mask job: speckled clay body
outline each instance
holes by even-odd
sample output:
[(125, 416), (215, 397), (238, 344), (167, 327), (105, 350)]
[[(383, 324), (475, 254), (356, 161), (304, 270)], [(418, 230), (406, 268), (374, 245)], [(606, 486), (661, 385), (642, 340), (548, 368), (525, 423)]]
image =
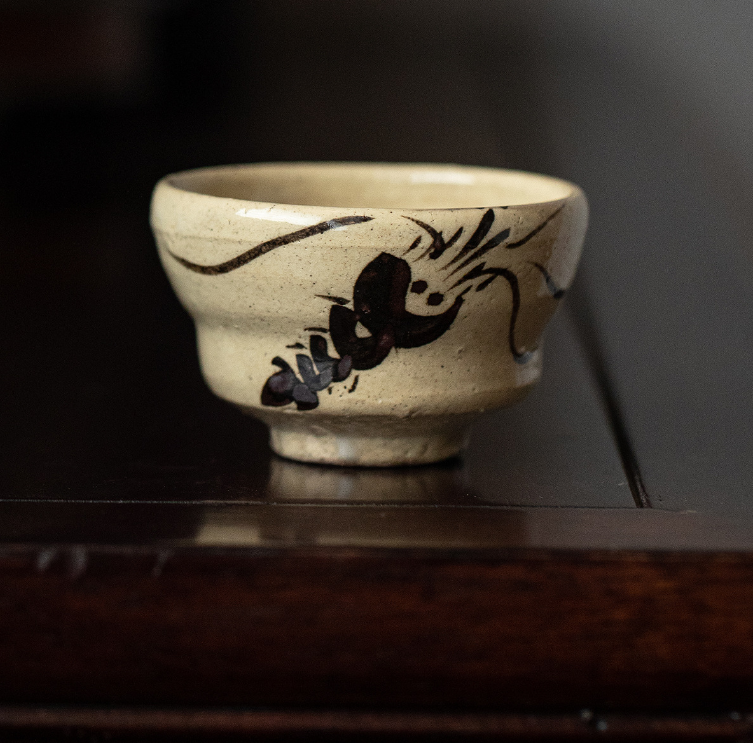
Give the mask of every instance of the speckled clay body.
[(179, 298), (195, 320), (202, 371), (213, 392), (269, 424), (273, 449), (283, 456), (306, 461), (351, 465), (391, 465), (439, 461), (461, 451), (468, 426), (479, 413), (519, 401), (541, 375), (540, 335), (573, 278), (586, 227), (587, 205), (581, 190), (565, 181), (521, 172), (454, 166), (290, 163), (209, 168), (167, 176), (156, 187), (152, 204), (152, 224), (163, 265)]

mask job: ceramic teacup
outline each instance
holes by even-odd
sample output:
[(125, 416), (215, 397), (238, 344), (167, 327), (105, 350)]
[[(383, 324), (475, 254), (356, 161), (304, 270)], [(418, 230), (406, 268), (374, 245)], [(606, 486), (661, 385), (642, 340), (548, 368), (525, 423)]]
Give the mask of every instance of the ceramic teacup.
[(541, 333), (573, 279), (586, 228), (587, 206), (582, 190), (566, 181), (529, 173), (486, 168), (440, 165), (313, 163), (277, 163), (206, 168), (167, 176), (159, 182), (153, 195), (151, 221), (164, 268), (181, 302), (195, 320), (202, 371), (213, 392), (269, 424), (272, 448), (283, 457), (319, 463), (380, 466), (434, 462), (453, 456), (462, 450), (468, 426), (480, 413), (519, 401), (541, 375)]

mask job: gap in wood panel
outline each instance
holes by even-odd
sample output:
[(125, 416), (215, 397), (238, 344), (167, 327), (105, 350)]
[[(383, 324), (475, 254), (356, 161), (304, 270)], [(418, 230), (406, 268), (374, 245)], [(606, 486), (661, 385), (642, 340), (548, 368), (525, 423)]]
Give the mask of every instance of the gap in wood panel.
[(616, 393), (606, 365), (603, 346), (600, 340), (598, 330), (593, 318), (593, 312), (588, 289), (588, 280), (586, 271), (581, 271), (569, 300), (568, 309), (574, 321), (578, 338), (590, 365), (612, 432), (634, 501), (637, 508), (652, 508), (653, 506), (642, 477), (637, 457), (628, 433)]

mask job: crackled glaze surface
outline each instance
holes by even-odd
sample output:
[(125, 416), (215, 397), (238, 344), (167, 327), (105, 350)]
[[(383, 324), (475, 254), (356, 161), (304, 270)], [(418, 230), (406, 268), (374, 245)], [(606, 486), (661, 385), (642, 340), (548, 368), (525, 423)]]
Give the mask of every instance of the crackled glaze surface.
[(587, 203), (579, 188), (556, 179), (520, 172), (458, 166), (300, 163), (235, 166), (197, 170), (166, 177), (156, 186), (152, 207), (152, 224), (163, 264), (179, 298), (195, 320), (202, 371), (212, 391), (270, 424), (272, 447), (282, 455), (302, 460), (343, 464), (384, 465), (438, 461), (462, 449), (466, 428), (477, 414), (520, 400), (541, 374), (540, 335), (573, 278), (586, 227)]

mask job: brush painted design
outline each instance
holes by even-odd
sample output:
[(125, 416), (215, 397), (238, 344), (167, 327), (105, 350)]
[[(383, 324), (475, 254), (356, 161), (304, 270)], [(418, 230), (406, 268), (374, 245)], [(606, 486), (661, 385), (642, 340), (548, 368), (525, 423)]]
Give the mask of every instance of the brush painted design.
[[(510, 251), (519, 249), (544, 230), (563, 210), (560, 206), (531, 231), (516, 241), (509, 242), (510, 226), (491, 234), (497, 216), (492, 208), (485, 210), (477, 226), (466, 241), (462, 241), (464, 227), (459, 227), (448, 239), (431, 225), (414, 217), (405, 217), (423, 230), (399, 257), (383, 251), (362, 269), (354, 285), (351, 300), (341, 296), (315, 295), (331, 303), (328, 326), (305, 328), (312, 333), (309, 339), (309, 354), (296, 353), (296, 370), (279, 355), (270, 362), (279, 369), (266, 380), (261, 393), (261, 403), (266, 406), (280, 407), (295, 403), (299, 411), (312, 410), (319, 405), (318, 393), (348, 379), (352, 371), (365, 371), (380, 365), (393, 349), (413, 349), (432, 343), (444, 334), (455, 321), (468, 293), (485, 291), (498, 277), (506, 282), (511, 292), (512, 308), (506, 338), (510, 352), (517, 363), (526, 364), (534, 351), (520, 350), (516, 341), (516, 325), (521, 305), (519, 280), (512, 268), (487, 264), (496, 249)], [(351, 216), (324, 222), (265, 242), (223, 263), (207, 266), (195, 264), (169, 253), (187, 269), (206, 275), (218, 275), (237, 269), (275, 249), (336, 228), (368, 221), (373, 217)], [(413, 268), (420, 268), (423, 261), (443, 261), (438, 273), (444, 274), (443, 286), (429, 292), (429, 283), (423, 279), (413, 279)], [(409, 293), (426, 295), (426, 304), (431, 307), (443, 304), (448, 296), (452, 301), (445, 310), (436, 314), (418, 314), (408, 311), (406, 304)], [(565, 294), (542, 264), (531, 261), (524, 262), (538, 270), (550, 296), (558, 300)], [(303, 343), (294, 342), (286, 348), (305, 350)], [(359, 378), (357, 374), (347, 392), (355, 392)], [(323, 334), (329, 334), (335, 355), (330, 355), (329, 343)], [(430, 243), (421, 250), (426, 235)]]
[(194, 272), (207, 275), (215, 275), (227, 273), (237, 269), (277, 248), (335, 229), (369, 221), (374, 218), (366, 216), (349, 216), (337, 219), (328, 220), (264, 242), (227, 261), (213, 265), (201, 265), (189, 261), (168, 251), (173, 258), (188, 269)]

